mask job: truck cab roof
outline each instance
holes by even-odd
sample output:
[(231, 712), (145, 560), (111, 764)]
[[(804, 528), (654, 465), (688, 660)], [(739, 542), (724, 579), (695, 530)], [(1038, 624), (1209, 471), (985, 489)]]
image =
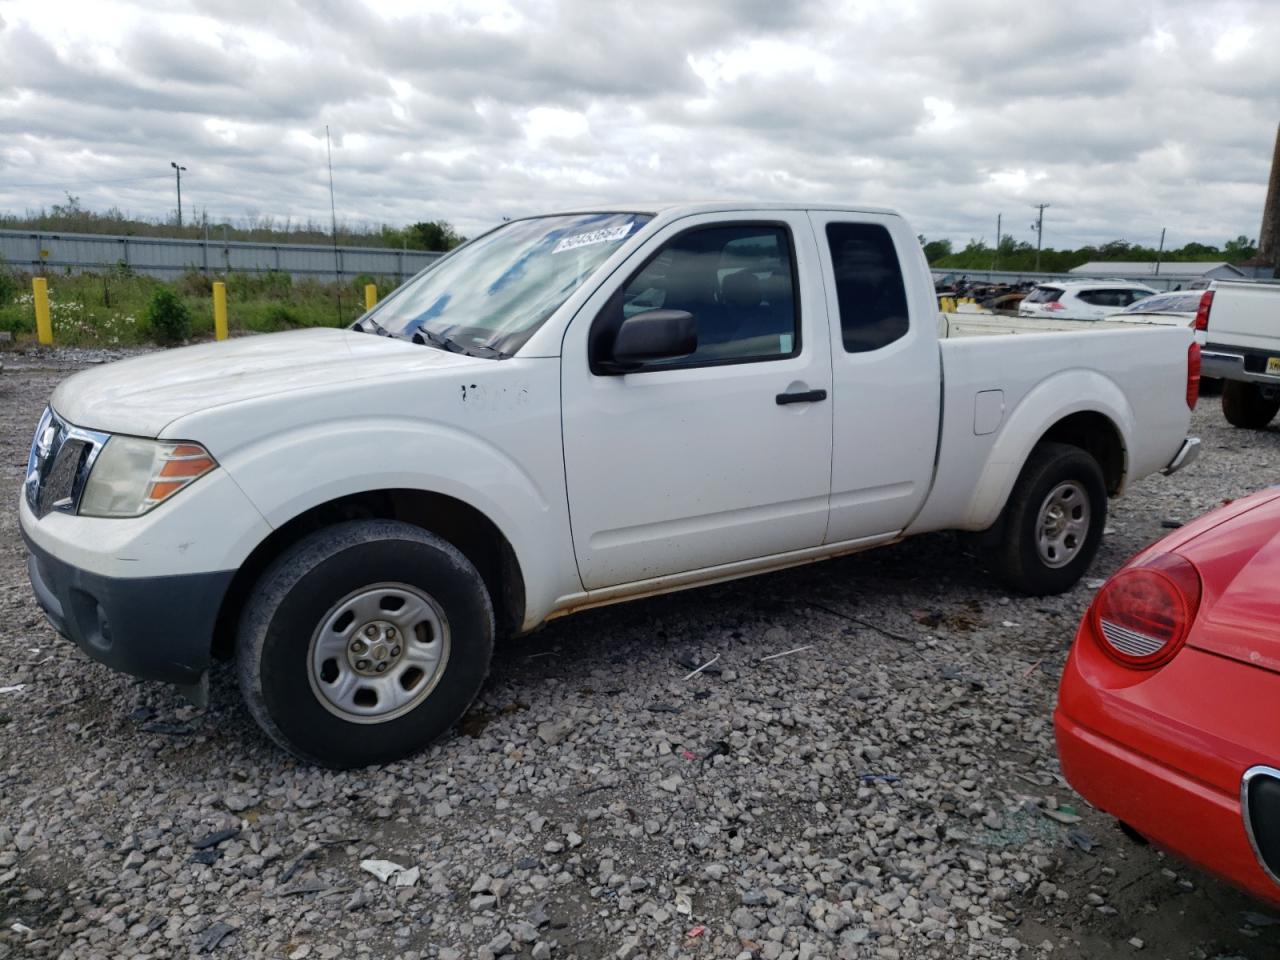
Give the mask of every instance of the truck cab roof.
[(818, 210), (895, 216), (899, 216), (899, 212), (891, 208), (857, 204), (833, 203), (812, 203), (777, 201), (752, 202), (709, 201), (659, 201), (638, 203), (621, 203), (572, 208), (556, 211), (552, 215), (583, 213), (601, 213), (622, 211), (648, 214), (669, 219), (694, 215), (751, 211), (788, 210)]

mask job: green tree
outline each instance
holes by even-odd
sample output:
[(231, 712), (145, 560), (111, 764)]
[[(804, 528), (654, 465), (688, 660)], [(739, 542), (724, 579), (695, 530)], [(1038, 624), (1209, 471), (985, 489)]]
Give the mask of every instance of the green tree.
[(1196, 242), (1190, 242), (1175, 252), (1176, 258), (1182, 260), (1201, 260), (1219, 257), (1223, 254), (1218, 248)]
[(447, 220), (414, 223), (406, 229), (405, 233), (407, 245), (411, 248), (432, 251), (448, 251), (459, 245), (464, 240)]
[(944, 257), (950, 256), (953, 252), (951, 240), (945, 239), (924, 242), (921, 237), (923, 248), (927, 261), (932, 263)]
[(1133, 244), (1122, 239), (1117, 239), (1103, 244), (1097, 251), (1096, 258), (1103, 261), (1128, 259), (1132, 257), (1135, 250)]
[(1246, 235), (1241, 235), (1232, 240), (1228, 240), (1224, 245), (1223, 252), (1227, 261), (1234, 264), (1256, 257), (1258, 250), (1256, 240), (1250, 240)]
[(66, 192), (66, 202), (63, 204), (53, 204), (51, 210), (52, 217), (56, 219), (68, 219), (84, 213), (79, 197)]

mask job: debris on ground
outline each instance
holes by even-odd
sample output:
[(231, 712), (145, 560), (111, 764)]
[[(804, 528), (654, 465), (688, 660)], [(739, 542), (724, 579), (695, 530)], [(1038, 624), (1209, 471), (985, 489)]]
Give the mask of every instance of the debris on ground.
[[(495, 647), (491, 673), (459, 732), (408, 761), (354, 771), (319, 770), (283, 753), (258, 732), (240, 702), (233, 666), (214, 666), (207, 710), (189, 710), (171, 689), (111, 672), (53, 634), (32, 598), (14, 510), (0, 511), (0, 676), (10, 688), (0, 711), (0, 960), (211, 956), (213, 960), (387, 958), (430, 960), (611, 958), (623, 947), (634, 957), (948, 960), (1118, 957), (1140, 938), (1143, 956), (1184, 957), (1190, 943), (1205, 956), (1280, 956), (1280, 930), (1261, 905), (1151, 848), (1131, 845), (1112, 820), (1070, 793), (1057, 767), (1052, 720), (1057, 681), (1077, 624), (1105, 578), (1160, 531), (1161, 518), (1189, 517), (1262, 484), (1262, 458), (1280, 462), (1280, 430), (1259, 431), (1244, 447), (1215, 404), (1200, 403), (1191, 428), (1211, 453), (1176, 475), (1147, 477), (1108, 506), (1110, 528), (1086, 582), (1057, 597), (1018, 598), (992, 583), (963, 537), (929, 534), (889, 548), (708, 588), (584, 612)], [(55, 351), (19, 358), (5, 371), (0, 416), (0, 484), (20, 485), (35, 425), (54, 385), (86, 359)], [(380, 859), (396, 869), (379, 877), (360, 866)]]
[(406, 870), (404, 866), (387, 860), (375, 859), (360, 860), (360, 869), (372, 875), (384, 883), (389, 881)]

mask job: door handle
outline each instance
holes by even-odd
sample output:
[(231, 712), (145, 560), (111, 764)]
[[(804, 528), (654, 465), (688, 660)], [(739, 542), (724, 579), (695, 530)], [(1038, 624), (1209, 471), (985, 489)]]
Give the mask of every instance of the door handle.
[(826, 400), (827, 392), (824, 388), (805, 391), (782, 393), (776, 395), (776, 404), (783, 405), (798, 403), (811, 403)]

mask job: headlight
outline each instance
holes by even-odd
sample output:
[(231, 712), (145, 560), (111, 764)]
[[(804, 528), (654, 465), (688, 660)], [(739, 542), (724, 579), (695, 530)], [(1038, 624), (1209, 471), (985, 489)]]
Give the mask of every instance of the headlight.
[(196, 443), (155, 441), (125, 436), (112, 436), (106, 443), (94, 464), (84, 489), (79, 508), (80, 515), (96, 517), (135, 517), (144, 514), (217, 466), (216, 462), (203, 447)]

